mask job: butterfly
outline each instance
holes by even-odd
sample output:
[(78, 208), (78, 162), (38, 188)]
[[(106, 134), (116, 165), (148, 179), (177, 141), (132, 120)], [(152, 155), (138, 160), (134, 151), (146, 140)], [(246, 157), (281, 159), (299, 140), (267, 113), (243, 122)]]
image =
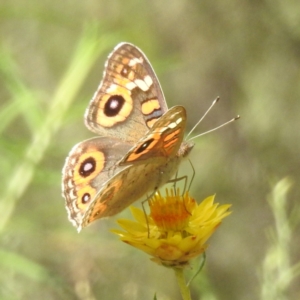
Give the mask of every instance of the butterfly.
[(127, 43), (120, 43), (113, 50), (106, 62), (103, 78), (85, 113), (85, 126), (99, 136), (81, 142), (74, 146), (66, 160), (63, 168), (62, 193), (65, 200), (69, 219), (78, 231), (98, 219), (115, 215), (123, 210), (135, 201), (149, 194), (151, 195), (174, 176), (182, 159), (188, 155), (195, 144), (183, 140), (187, 121), (186, 111), (183, 106), (175, 106), (168, 109), (161, 87), (154, 71), (144, 53), (134, 45)]

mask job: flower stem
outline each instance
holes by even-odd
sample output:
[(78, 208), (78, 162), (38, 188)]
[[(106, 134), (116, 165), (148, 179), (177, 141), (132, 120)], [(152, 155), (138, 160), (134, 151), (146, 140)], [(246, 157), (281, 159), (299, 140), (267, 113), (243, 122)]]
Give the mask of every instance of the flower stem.
[(191, 300), (190, 290), (186, 284), (183, 272), (183, 268), (174, 268), (175, 273), (177, 280), (181, 293), (183, 300)]

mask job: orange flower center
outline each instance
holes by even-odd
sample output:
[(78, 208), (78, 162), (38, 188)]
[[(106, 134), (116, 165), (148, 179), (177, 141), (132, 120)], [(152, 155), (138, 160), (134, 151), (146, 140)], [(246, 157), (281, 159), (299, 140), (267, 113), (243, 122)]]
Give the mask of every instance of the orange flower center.
[(161, 231), (181, 231), (188, 226), (189, 220), (196, 205), (195, 200), (189, 197), (187, 193), (183, 196), (174, 195), (173, 189), (170, 196), (167, 191), (167, 197), (162, 197), (158, 191), (155, 195), (149, 202), (151, 212), (150, 215), (157, 226)]

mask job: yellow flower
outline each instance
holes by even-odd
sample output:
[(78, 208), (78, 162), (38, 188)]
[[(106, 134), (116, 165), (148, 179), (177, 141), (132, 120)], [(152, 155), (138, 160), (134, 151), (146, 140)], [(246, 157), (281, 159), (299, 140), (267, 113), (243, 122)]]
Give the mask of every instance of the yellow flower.
[(146, 216), (143, 211), (135, 207), (131, 207), (131, 211), (136, 221), (122, 219), (118, 220), (118, 224), (126, 231), (116, 230), (112, 231), (120, 236), (121, 240), (151, 255), (153, 261), (165, 266), (174, 267), (180, 267), (188, 265), (190, 260), (204, 252), (207, 247), (206, 242), (213, 233), (224, 218), (232, 212), (227, 211), (231, 205), (219, 205), (214, 202), (214, 196), (208, 197), (198, 205), (194, 199), (192, 199), (187, 191), (183, 196), (177, 191), (175, 196), (173, 188), (170, 195), (167, 189), (165, 198), (158, 192), (149, 200), (150, 214)]

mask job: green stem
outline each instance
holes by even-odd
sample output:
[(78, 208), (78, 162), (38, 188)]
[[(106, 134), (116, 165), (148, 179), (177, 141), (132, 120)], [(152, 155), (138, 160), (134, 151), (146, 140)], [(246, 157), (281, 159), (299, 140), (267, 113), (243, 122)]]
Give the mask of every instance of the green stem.
[(186, 284), (183, 272), (183, 268), (174, 268), (175, 273), (177, 280), (181, 293), (183, 300), (191, 300), (190, 290)]

